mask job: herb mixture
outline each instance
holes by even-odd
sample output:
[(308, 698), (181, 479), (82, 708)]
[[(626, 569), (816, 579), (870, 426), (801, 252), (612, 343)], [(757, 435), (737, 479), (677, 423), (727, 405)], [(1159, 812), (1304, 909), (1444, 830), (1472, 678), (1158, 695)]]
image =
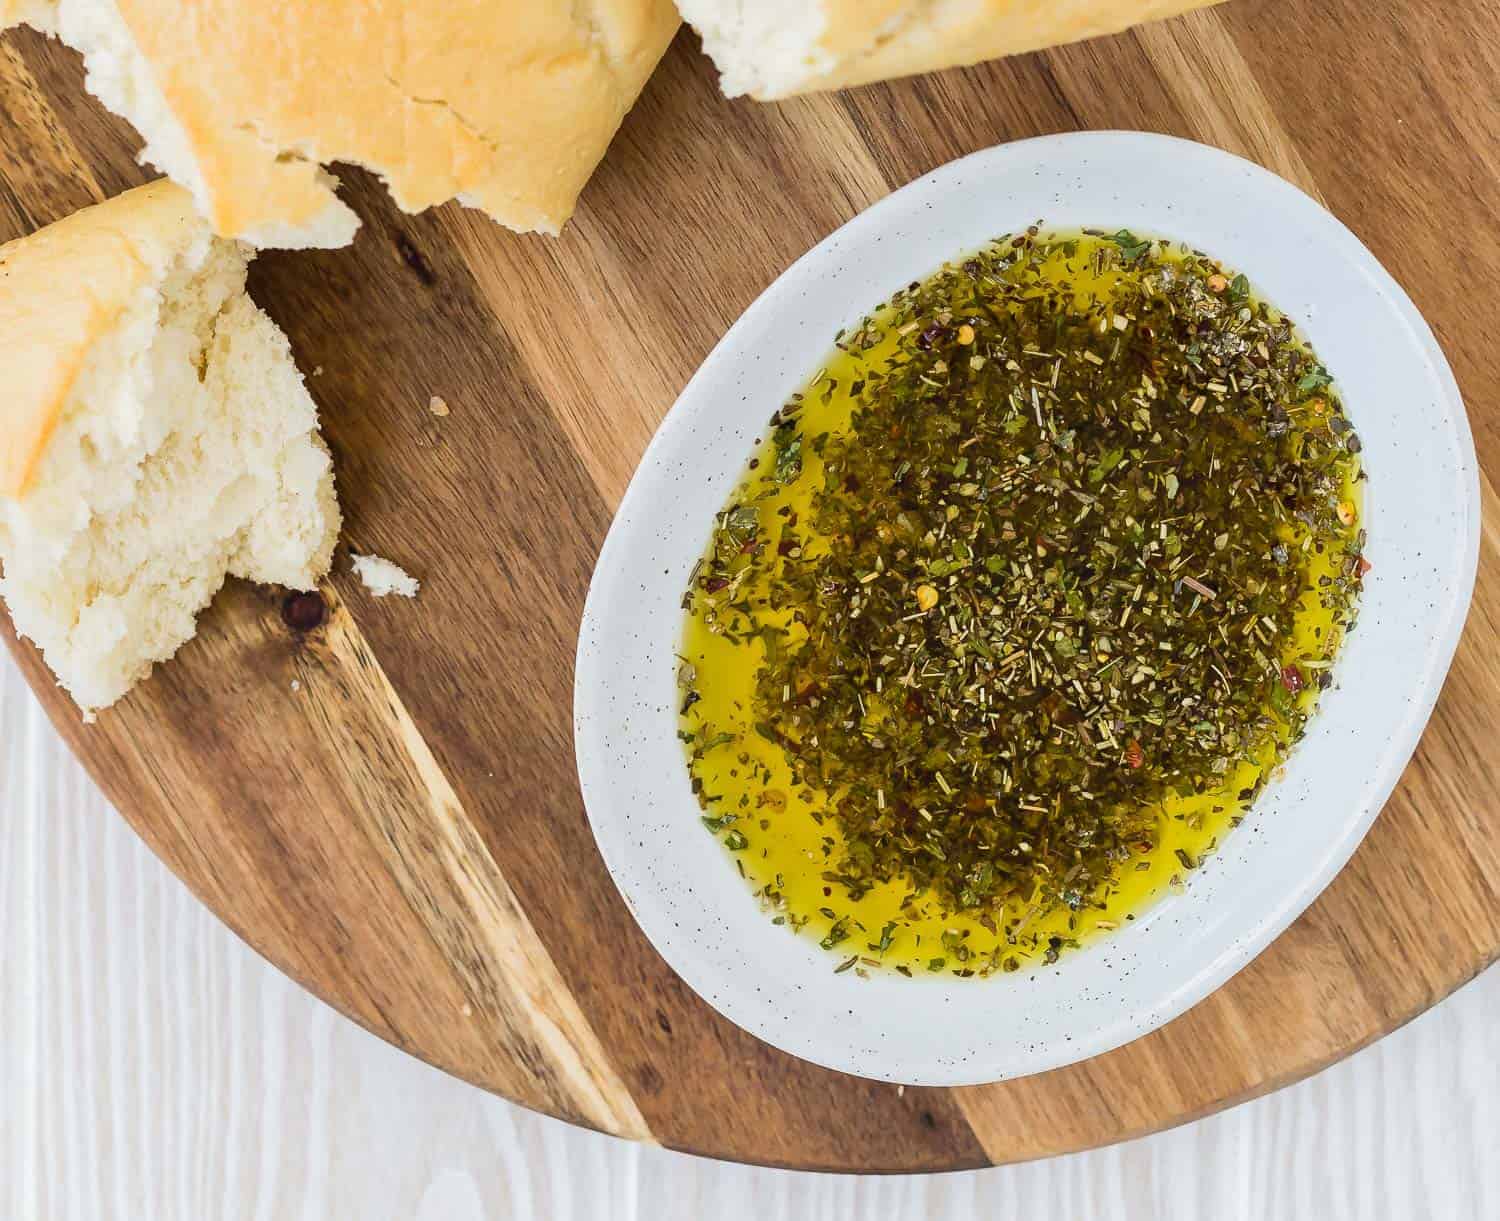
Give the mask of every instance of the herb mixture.
[(1034, 227), (904, 289), (838, 342), (835, 361), (777, 412), (747, 478), (721, 514), (687, 595), (681, 730), (707, 825), (734, 855), (775, 920), (814, 931), (847, 967), (986, 973), (1056, 956), (1086, 932), (1112, 928), (1161, 885), (1196, 867), (1301, 734), (1353, 613), (1366, 565), (1358, 521), (1359, 443), (1325, 371), (1283, 316), (1210, 258), (1129, 233), (1044, 236)]

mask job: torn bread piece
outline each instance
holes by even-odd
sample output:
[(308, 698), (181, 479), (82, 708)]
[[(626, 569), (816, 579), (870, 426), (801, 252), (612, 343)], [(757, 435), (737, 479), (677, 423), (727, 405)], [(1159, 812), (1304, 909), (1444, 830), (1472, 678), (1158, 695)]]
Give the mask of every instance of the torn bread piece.
[(456, 198), (518, 231), (556, 234), (681, 22), (672, 0), (432, 0), (426, 4), (333, 0), (286, 6), (227, 0), (0, 0), (0, 27), (23, 22), (58, 37), (83, 53), (89, 89), (109, 108), (129, 120), (146, 140), (141, 156), (187, 188), (218, 234), (261, 246), (324, 247), (347, 244), (359, 221), (333, 194), (334, 180), (320, 167), (341, 160), (378, 172), (403, 210), (414, 212)]
[(683, 17), (695, 28), (719, 70), (724, 94), (772, 100), (815, 91), (830, 90), (983, 61), (1117, 32), (1136, 24), (1175, 15), (1216, 0), (677, 0)]
[(408, 598), (415, 598), (420, 590), (420, 582), (394, 562), (373, 554), (351, 554), (352, 569), (373, 597), (396, 595)]
[(284, 334), (244, 293), (248, 249), (213, 236), (187, 192), (165, 180), (133, 190), (0, 248), (0, 443), (0, 591), (20, 634), (37, 643), (47, 663), (86, 715), (109, 705), (195, 634), (196, 619), (229, 575), (310, 590), (327, 570), (340, 525), (329, 453), (319, 433), (316, 409), (295, 366)]

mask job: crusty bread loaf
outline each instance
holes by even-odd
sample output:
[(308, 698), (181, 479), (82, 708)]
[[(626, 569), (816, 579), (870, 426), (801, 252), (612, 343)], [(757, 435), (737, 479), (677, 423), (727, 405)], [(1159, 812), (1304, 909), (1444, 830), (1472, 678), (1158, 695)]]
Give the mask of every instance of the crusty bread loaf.
[(230, 575), (307, 589), (326, 573), (340, 524), (328, 452), (318, 433), (316, 412), (279, 329), (244, 294), (247, 248), (213, 237), (187, 192), (164, 180), (84, 211), (0, 249), (0, 491), (0, 590), (20, 633), (38, 644), (52, 670), (86, 713), (109, 705), (195, 633), (195, 617)]
[(83, 53), (89, 88), (110, 108), (130, 120), (147, 141), (141, 156), (190, 190), (217, 233), (263, 246), (337, 246), (349, 241), (358, 221), (332, 193), (333, 181), (320, 166), (342, 160), (377, 170), (402, 208), (414, 212), (457, 197), (516, 230), (557, 233), (680, 22), (672, 0), (326, 0), (287, 6), (231, 0), (0, 0), (0, 26), (22, 21), (57, 35)]
[(720, 71), (723, 90), (729, 96), (748, 94), (764, 100), (844, 87), (982, 61), (1119, 31), (1138, 23), (1175, 15), (1215, 0), (677, 0), (683, 16), (695, 27)]

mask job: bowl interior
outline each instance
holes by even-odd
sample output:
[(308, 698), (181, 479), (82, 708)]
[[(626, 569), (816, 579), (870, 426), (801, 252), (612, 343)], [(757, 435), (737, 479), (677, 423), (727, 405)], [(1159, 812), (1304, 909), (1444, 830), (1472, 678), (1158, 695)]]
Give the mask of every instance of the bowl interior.
[[(1256, 165), (1203, 145), (1139, 133), (1083, 133), (1002, 145), (945, 166), (871, 207), (798, 261), (733, 326), (670, 411), (630, 485), (597, 564), (580, 634), (575, 694), (575, 738), (583, 793), (599, 848), (635, 919), (670, 964), (703, 998), (740, 1026), (792, 1054), (853, 1074), (915, 1084), (974, 1084), (1045, 1070), (1113, 1048), (1172, 1018), (1226, 980), (1293, 920), (1345, 863), (1393, 788), (1428, 719), (1463, 623), (1477, 562), (1479, 516), (1476, 462), (1457, 386), (1430, 332), (1402, 291), (1353, 235), (1309, 197)], [(1334, 377), (1362, 443), (1369, 477), (1366, 516), (1371, 564), (1359, 616), (1306, 738), (1244, 822), (1192, 876), (1184, 893), (1162, 899), (1131, 925), (1048, 966), (982, 980), (834, 974), (837, 957), (769, 922), (715, 839), (703, 831), (675, 729), (681, 596), (716, 513), (734, 486), (769, 415), (823, 363), (838, 328), (859, 320), (898, 286), (926, 276), (947, 260), (1040, 219), (1049, 227), (1123, 227), (1187, 242), (1246, 274), (1259, 292), (1300, 323)]]

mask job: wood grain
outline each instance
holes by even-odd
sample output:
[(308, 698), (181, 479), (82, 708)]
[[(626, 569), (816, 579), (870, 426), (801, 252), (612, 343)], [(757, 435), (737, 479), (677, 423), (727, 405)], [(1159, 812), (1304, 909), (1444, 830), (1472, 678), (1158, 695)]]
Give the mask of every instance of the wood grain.
[[(28, 648), (15, 653), (62, 733), (145, 840), (228, 925), (294, 978), (384, 1038), (480, 1085), (569, 1120), (730, 1158), (807, 1167), (916, 1170), (970, 1166), (1086, 1147), (1180, 1121), (1298, 1078), (1405, 1021), (1491, 961), (1500, 946), (1498, 760), (1486, 755), (1500, 722), (1500, 548), (1486, 530), (1476, 610), (1432, 726), (1400, 789), (1352, 865), (1299, 923), (1227, 987), (1161, 1032), (1106, 1057), (1030, 1080), (961, 1091), (893, 1090), (813, 1068), (770, 1050), (715, 1016), (666, 969), (630, 921), (593, 848), (574, 782), (569, 709), (574, 634), (594, 555), (637, 457), (677, 391), (733, 318), (805, 247), (888, 190), (953, 157), (1008, 138), (1082, 127), (1146, 128), (1206, 139), (1268, 164), (1328, 201), (1408, 286), (1448, 349), (1473, 416), (1482, 464), (1495, 470), (1500, 380), (1475, 287), (1500, 283), (1495, 135), (1500, 128), (1494, 12), (1459, 6), (1420, 24), (1405, 3), (1237, 2), (1123, 36), (957, 72), (770, 106), (722, 100), (690, 34), (675, 44), (560, 240), (514, 237), (456, 206), (405, 217), (367, 175), (348, 170), (344, 195), (365, 222), (350, 250), (261, 257), (252, 291), (287, 331), (320, 405), (335, 454), (350, 546), (391, 556), (425, 581), (419, 602), (371, 601), (337, 562), (329, 625), (301, 634), (284, 625), (275, 593), (230, 587), (205, 617), (200, 638), (97, 726), (83, 727)], [(43, 223), (139, 178), (132, 135), (83, 98), (74, 57), (28, 34), (0, 41), (0, 238)], [(441, 421), (425, 409), (434, 393), (452, 409)]]

